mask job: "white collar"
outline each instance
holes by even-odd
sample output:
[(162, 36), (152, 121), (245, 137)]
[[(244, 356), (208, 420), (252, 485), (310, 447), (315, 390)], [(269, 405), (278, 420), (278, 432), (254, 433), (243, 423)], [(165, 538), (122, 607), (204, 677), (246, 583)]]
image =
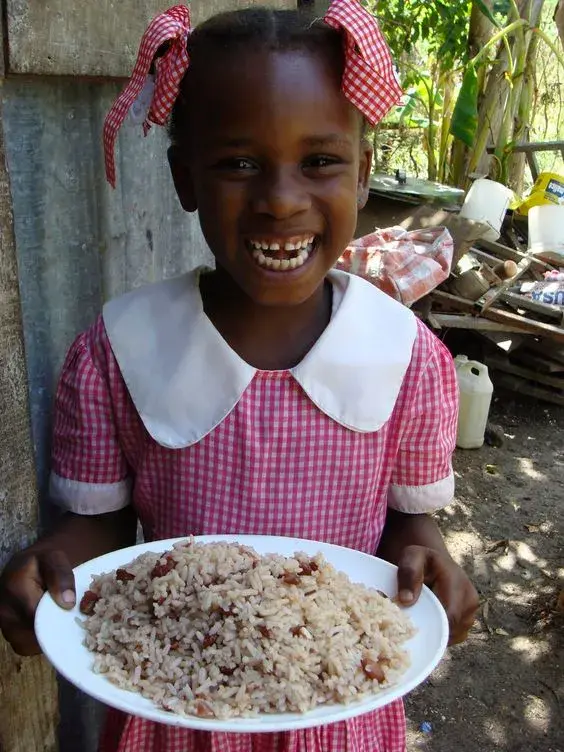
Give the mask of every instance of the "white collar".
[[(239, 357), (221, 336), (204, 312), (199, 289), (201, 268), (180, 277), (140, 288), (105, 304), (103, 318), (109, 341), (134, 404), (148, 432), (162, 446), (181, 449), (196, 443), (220, 424), (236, 405), (258, 371)], [(410, 311), (361, 278), (333, 270), (329, 278), (340, 301), (327, 328), (304, 360), (290, 371), (318, 409), (345, 427), (358, 432), (375, 432), (389, 419), (410, 361), (416, 334), (416, 320)]]

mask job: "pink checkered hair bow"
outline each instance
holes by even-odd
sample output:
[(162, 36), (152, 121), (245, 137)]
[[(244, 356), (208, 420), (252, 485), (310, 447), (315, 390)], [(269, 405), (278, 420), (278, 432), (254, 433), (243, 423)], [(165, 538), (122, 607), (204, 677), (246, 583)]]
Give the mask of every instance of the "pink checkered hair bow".
[(142, 125), (145, 136), (153, 123), (159, 125), (166, 124), (178, 95), (180, 84), (189, 65), (189, 59), (187, 49), (187, 39), (191, 30), (189, 9), (184, 5), (176, 5), (154, 19), (143, 36), (138, 55), (131, 79), (110, 110), (105, 120), (103, 138), (104, 145), (106, 177), (113, 188), (116, 182), (114, 154), (116, 138), (119, 130), (132, 106), (141, 94), (146, 84), (158, 51), (164, 45), (168, 43), (166, 50), (155, 65), (156, 77), (154, 89), (147, 114)]
[(344, 30), (346, 36), (345, 47), (345, 67), (342, 79), (342, 91), (349, 100), (366, 118), (372, 127), (381, 121), (394, 105), (400, 104), (402, 94), (388, 46), (379, 28), (377, 20), (361, 6), (359, 0), (333, 0), (323, 20), (334, 28)]

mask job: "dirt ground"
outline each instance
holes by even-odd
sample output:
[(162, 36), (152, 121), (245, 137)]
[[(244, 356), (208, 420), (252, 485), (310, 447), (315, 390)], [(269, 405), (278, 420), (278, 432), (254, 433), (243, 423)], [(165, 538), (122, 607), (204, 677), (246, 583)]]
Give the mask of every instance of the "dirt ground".
[(480, 450), (457, 450), (455, 461), (457, 491), (455, 504), (437, 515), (453, 556), (466, 569), (478, 589), (482, 603), (477, 622), (466, 644), (452, 648), (429, 680), (410, 695), (407, 702), (409, 752), (564, 752), (564, 558), (562, 531), (564, 500), (564, 409), (507, 395), (496, 396), (489, 419), (498, 427), (494, 434), (503, 442), (501, 446), (486, 445)]

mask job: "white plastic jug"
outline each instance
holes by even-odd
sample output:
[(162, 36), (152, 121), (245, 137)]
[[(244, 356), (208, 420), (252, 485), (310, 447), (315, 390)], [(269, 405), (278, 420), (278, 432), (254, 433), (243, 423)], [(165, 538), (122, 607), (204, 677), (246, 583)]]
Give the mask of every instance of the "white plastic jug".
[(478, 448), (483, 445), (485, 432), (493, 393), (493, 385), (489, 377), (487, 366), (477, 361), (469, 360), (466, 355), (459, 355), (454, 359), (459, 388), (459, 410), (457, 436), (457, 446), (464, 449)]
[(472, 185), (467, 194), (459, 216), (489, 225), (490, 229), (483, 235), (484, 239), (495, 241), (499, 238), (501, 226), (510, 201), (513, 196), (512, 191), (500, 183), (484, 178), (479, 178)]
[(528, 219), (529, 248), (532, 253), (541, 253), (554, 260), (554, 264), (564, 264), (564, 205), (543, 205), (533, 207), (529, 210)]

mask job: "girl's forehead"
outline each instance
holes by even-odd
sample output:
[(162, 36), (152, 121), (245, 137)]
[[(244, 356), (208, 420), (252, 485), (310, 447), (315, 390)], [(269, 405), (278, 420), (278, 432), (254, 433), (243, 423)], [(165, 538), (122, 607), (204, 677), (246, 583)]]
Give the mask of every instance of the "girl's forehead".
[(301, 50), (278, 51), (260, 50), (244, 50), (238, 55), (220, 56), (200, 62), (193, 72), (187, 104), (196, 120), (204, 129), (213, 131), (250, 122), (266, 124), (284, 121), (286, 128), (289, 121), (309, 119), (314, 123), (326, 121), (345, 129), (358, 127), (359, 116), (340, 90), (340, 72), (332, 62), (321, 55)]

